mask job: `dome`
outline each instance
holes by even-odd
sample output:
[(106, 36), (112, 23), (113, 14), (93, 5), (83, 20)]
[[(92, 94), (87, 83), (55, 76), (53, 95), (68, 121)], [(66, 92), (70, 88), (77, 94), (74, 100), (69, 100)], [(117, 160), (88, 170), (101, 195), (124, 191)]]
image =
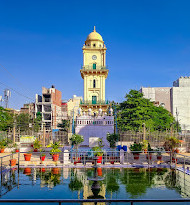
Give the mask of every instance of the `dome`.
[(94, 31), (89, 34), (86, 40), (87, 41), (92, 40), (96, 40), (103, 41), (103, 40), (102, 36), (98, 33), (96, 31), (94, 26)]

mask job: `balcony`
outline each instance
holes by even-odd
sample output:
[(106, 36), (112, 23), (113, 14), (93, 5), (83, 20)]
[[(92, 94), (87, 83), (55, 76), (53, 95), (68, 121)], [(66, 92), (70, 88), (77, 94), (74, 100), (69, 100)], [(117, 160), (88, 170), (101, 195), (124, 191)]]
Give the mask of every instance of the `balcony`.
[(81, 99), (80, 104), (83, 105), (108, 105), (109, 103), (108, 99), (107, 101), (91, 101), (93, 100), (89, 101), (82, 101)]
[(108, 70), (108, 66), (96, 66), (94, 67), (93, 65), (89, 66), (91, 65), (87, 65), (85, 66), (81, 66), (81, 70), (86, 70), (84, 71), (92, 70), (96, 71), (97, 70)]

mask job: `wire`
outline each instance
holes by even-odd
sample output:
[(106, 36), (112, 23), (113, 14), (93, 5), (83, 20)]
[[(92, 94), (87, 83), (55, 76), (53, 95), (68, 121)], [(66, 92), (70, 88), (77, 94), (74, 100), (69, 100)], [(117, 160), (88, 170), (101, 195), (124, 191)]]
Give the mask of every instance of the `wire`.
[(21, 93), (12, 88), (1, 82), (0, 83), (1, 84), (5, 86), (13, 91), (18, 94), (24, 97), (33, 101), (34, 99), (31, 98), (26, 96), (27, 95), (24, 95)]

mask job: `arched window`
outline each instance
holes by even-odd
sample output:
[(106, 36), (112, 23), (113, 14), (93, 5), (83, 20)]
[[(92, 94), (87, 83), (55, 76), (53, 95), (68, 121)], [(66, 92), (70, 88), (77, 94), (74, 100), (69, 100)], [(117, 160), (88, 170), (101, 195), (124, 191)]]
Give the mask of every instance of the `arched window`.
[(96, 47), (96, 44), (93, 44), (93, 47)]
[(96, 88), (96, 80), (94, 78), (93, 83), (93, 88)]

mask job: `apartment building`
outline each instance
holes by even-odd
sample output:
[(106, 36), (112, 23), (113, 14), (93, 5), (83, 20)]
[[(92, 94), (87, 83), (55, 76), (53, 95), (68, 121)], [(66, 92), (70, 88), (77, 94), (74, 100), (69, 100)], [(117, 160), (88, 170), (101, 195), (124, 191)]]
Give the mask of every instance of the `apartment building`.
[(55, 129), (59, 128), (57, 126), (60, 122), (61, 124), (62, 114), (62, 95), (61, 91), (57, 90), (53, 85), (51, 88), (48, 88), (42, 87), (42, 95), (40, 95), (36, 94), (35, 110), (35, 114), (39, 113), (38, 112), (42, 113), (42, 121), (43, 125), (45, 125), (47, 129)]

